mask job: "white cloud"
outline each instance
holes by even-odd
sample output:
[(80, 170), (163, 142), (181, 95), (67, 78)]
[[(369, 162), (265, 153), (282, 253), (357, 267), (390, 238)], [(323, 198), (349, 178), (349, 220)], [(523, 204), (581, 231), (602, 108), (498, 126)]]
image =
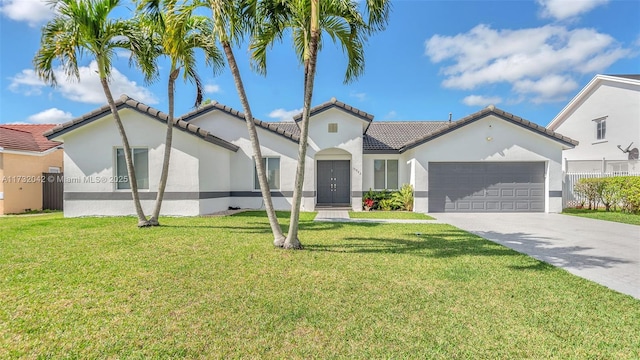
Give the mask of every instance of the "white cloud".
[(116, 48), (115, 53), (118, 59), (129, 59), (131, 56), (131, 51), (127, 49), (117, 49)]
[(549, 75), (536, 80), (525, 79), (517, 81), (513, 86), (514, 91), (521, 94), (535, 94), (535, 95), (531, 102), (537, 103), (550, 102), (560, 100), (564, 100), (566, 94), (572, 92), (579, 87), (578, 83), (567, 76), (555, 75)]
[(611, 36), (586, 28), (569, 30), (565, 27), (549, 25), (537, 28), (513, 30), (496, 30), (481, 24), (466, 33), (450, 36), (435, 35), (425, 42), (426, 54), (434, 63), (447, 62), (440, 70), (444, 76), (443, 87), (468, 90), (491, 84), (506, 83), (514, 86), (525, 79), (536, 83), (550, 76), (554, 79), (562, 78), (570, 82), (560, 87), (565, 93), (543, 86), (534, 87), (537, 92), (529, 92), (537, 98), (552, 101), (554, 97), (563, 95), (572, 88), (574, 76), (601, 72), (618, 60), (631, 54), (630, 50), (622, 48)]
[(492, 104), (494, 105), (498, 104), (502, 102), (502, 98), (497, 96), (489, 97), (478, 95), (469, 95), (462, 100), (465, 105), (472, 106), (487, 106)]
[(28, 69), (24, 69), (18, 74), (11, 78), (11, 83), (9, 86), (9, 88), (12, 92), (21, 93), (28, 96), (35, 95), (40, 95), (42, 92), (42, 87), (47, 86), (39, 79), (34, 70)]
[(293, 121), (293, 117), (296, 115), (300, 114), (302, 112), (302, 108), (298, 109), (288, 110), (286, 110), (282, 108), (279, 108), (272, 111), (268, 114), (268, 117), (279, 120), (280, 121)]
[(364, 101), (366, 98), (366, 93), (360, 92), (351, 91), (349, 95), (351, 97), (357, 98), (360, 101)]
[(389, 119), (393, 119), (397, 117), (397, 112), (394, 110), (392, 110), (386, 114), (383, 118), (389, 120)]
[(537, 0), (537, 2), (542, 8), (542, 16), (548, 18), (553, 18), (559, 20), (565, 20), (582, 14), (590, 11), (596, 7), (605, 4), (609, 2), (609, 0)]
[(51, 108), (41, 112), (28, 117), (27, 121), (31, 123), (41, 124), (58, 123), (62, 123), (73, 119), (73, 115), (69, 112), (64, 111), (56, 108)]
[[(97, 104), (104, 104), (106, 100), (97, 72), (97, 65), (95, 61), (92, 61), (89, 66), (79, 68), (80, 76), (80, 81), (72, 80), (68, 80), (64, 72), (60, 67), (55, 70), (55, 74), (58, 81), (56, 90), (64, 97), (71, 100), (84, 103)], [(114, 98), (118, 98), (121, 94), (126, 94), (137, 100), (150, 105), (158, 103), (157, 99), (147, 88), (140, 86), (134, 81), (130, 80), (116, 69), (112, 69), (110, 81), (110, 88)], [(11, 78), (11, 83), (8, 88), (14, 92), (26, 95), (38, 95), (42, 93), (42, 88), (48, 86), (39, 79), (34, 70), (26, 69), (20, 73)]]
[(12, 20), (26, 22), (32, 27), (35, 27), (53, 18), (56, 11), (47, 2), (47, 0), (2, 0), (0, 4), (0, 12)]
[(205, 94), (206, 93), (219, 93), (220, 91), (221, 90), (219, 85), (213, 84), (206, 84), (204, 87)]

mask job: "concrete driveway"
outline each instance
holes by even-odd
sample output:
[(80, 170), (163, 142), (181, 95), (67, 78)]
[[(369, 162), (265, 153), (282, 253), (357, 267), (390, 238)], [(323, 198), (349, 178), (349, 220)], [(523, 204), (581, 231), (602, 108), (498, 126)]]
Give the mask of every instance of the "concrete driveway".
[(640, 226), (630, 225), (558, 214), (531, 213), (521, 214), (444, 214), (429, 214), (442, 222), (447, 223), (531, 256), (537, 259), (565, 269), (574, 274), (640, 299)]

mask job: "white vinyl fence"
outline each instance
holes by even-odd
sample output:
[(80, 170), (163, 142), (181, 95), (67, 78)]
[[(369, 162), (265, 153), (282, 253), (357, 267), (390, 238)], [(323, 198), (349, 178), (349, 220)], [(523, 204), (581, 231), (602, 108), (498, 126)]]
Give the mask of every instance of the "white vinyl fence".
[(618, 176), (640, 176), (640, 172), (630, 172), (624, 171), (622, 172), (609, 172), (605, 173), (599, 172), (583, 172), (565, 173), (563, 185), (563, 208), (568, 208), (575, 207), (588, 200), (574, 193), (574, 185), (582, 178), (598, 178)]

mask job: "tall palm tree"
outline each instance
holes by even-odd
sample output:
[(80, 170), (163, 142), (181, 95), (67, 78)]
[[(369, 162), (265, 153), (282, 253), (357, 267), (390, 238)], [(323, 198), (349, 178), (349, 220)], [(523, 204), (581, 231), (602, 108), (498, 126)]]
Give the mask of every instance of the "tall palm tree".
[(203, 99), (203, 86), (196, 68), (196, 50), (200, 49), (204, 52), (206, 64), (212, 67), (215, 73), (224, 66), (224, 61), (213, 37), (213, 23), (210, 18), (193, 14), (195, 7), (176, 0), (141, 0), (138, 7), (144, 11), (139, 17), (140, 23), (152, 33), (153, 43), (159, 45), (159, 53), (169, 58), (170, 62), (168, 85), (168, 117), (162, 170), (154, 209), (149, 222), (152, 226), (157, 226), (164, 194), (166, 188), (172, 144), (175, 102), (175, 82), (181, 71), (185, 80), (191, 80), (196, 85), (196, 96), (194, 107), (199, 107)]
[(265, 0), (261, 2), (260, 13), (261, 24), (251, 46), (253, 58), (259, 71), (266, 72), (266, 51), (275, 40), (282, 39), (284, 32), (288, 30), (292, 32), (294, 49), (304, 67), (304, 91), (302, 117), (300, 125), (300, 138), (294, 192), (293, 196), (289, 231), (282, 246), (287, 249), (298, 249), (303, 248), (298, 238), (298, 229), (308, 138), (308, 129), (318, 53), (322, 45), (322, 34), (326, 33), (334, 43), (339, 42), (347, 56), (348, 62), (344, 80), (346, 84), (354, 80), (364, 72), (364, 45), (368, 35), (385, 28), (390, 10), (390, 3), (386, 0), (367, 0), (364, 6), (367, 19), (359, 12), (359, 3), (351, 0), (299, 0), (295, 1)]
[(252, 33), (256, 21), (255, 12), (257, 5), (255, 1), (249, 0), (200, 0), (200, 4), (204, 4), (211, 9), (214, 25), (214, 32), (222, 46), (230, 69), (233, 76), (236, 88), (243, 110), (252, 148), (256, 171), (267, 215), (274, 238), (274, 244), (281, 246), (285, 239), (276, 215), (267, 178), (258, 136), (252, 112), (232, 47), (239, 44), (247, 33)]
[(67, 77), (80, 80), (78, 61), (85, 54), (93, 57), (97, 64), (100, 81), (112, 114), (115, 120), (122, 142), (130, 186), (138, 220), (138, 227), (149, 226), (141, 205), (138, 193), (138, 187), (133, 164), (129, 142), (109, 86), (109, 78), (112, 67), (112, 61), (116, 47), (131, 50), (132, 60), (136, 60), (141, 68), (148, 69), (153, 65), (144, 62), (144, 57), (137, 56), (148, 47), (137, 40), (143, 38), (135, 22), (109, 18), (112, 11), (119, 6), (121, 0), (54, 0), (50, 3), (57, 8), (57, 15), (43, 27), (40, 47), (34, 58), (34, 67), (39, 77), (52, 86), (57, 85), (54, 66), (55, 60), (60, 63)]

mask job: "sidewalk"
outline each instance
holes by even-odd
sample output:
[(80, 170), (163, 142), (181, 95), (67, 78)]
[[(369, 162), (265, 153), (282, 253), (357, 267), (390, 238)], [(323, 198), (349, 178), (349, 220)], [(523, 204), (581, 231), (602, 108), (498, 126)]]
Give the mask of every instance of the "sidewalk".
[(347, 210), (319, 210), (316, 217), (315, 217), (314, 221), (319, 222), (346, 222), (369, 223), (402, 223), (425, 224), (438, 224), (443, 222), (436, 220), (403, 219), (352, 219), (350, 218)]

